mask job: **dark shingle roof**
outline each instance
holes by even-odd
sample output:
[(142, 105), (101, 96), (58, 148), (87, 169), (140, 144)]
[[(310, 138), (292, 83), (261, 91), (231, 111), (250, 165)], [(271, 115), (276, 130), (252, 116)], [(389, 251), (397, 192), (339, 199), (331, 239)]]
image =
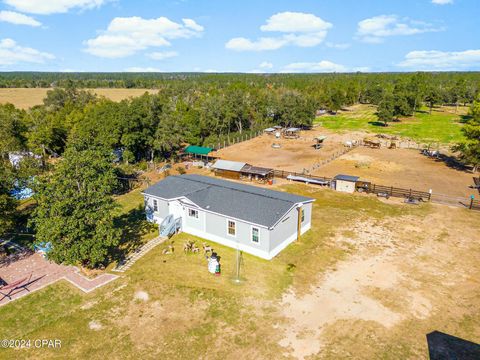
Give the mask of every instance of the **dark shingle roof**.
[(360, 178), (356, 176), (355, 176), (339, 174), (334, 177), (335, 180), (341, 180), (346, 181), (355, 182)]
[(276, 191), (209, 177), (197, 175), (184, 175), (180, 176), (171, 176), (155, 184), (144, 191), (145, 194), (168, 199), (184, 196), (202, 208), (216, 213), (265, 226), (270, 227), (280, 220), (291, 207), (298, 203), (310, 202), (314, 199), (283, 192)]

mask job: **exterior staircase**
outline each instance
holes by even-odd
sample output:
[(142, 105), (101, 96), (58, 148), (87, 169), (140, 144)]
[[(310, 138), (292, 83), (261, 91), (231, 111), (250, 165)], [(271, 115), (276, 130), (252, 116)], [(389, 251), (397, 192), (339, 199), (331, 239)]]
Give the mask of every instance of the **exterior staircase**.
[(133, 253), (129, 255), (122, 261), (111, 271), (120, 272), (124, 272), (130, 268), (136, 261), (142, 257), (152, 249), (163, 242), (169, 238), (165, 236), (159, 236), (150, 241), (139, 248)]

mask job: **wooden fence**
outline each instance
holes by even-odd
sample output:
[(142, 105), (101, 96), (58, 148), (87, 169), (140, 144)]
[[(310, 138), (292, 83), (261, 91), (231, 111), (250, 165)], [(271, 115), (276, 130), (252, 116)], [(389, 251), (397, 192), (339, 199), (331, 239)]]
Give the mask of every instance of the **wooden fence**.
[(421, 200), (426, 201), (430, 201), (431, 197), (431, 193), (409, 189), (398, 188), (391, 186), (387, 186), (374, 184), (370, 184), (365, 190), (367, 193), (382, 194), (387, 195), (391, 197), (408, 198), (412, 198)]
[[(424, 201), (430, 201), (432, 195), (428, 192), (419, 191), (411, 189), (396, 188), (392, 186), (388, 186), (366, 183), (368, 186), (358, 188), (368, 193), (379, 194), (383, 194), (387, 195), (391, 197), (406, 198), (411, 198), (420, 199)], [(286, 178), (290, 175), (294, 176), (298, 176), (309, 179), (321, 181), (326, 181), (331, 182), (334, 180), (332, 178), (317, 176), (307, 175), (307, 174), (288, 171), (280, 170), (274, 170), (274, 177), (281, 178)]]
[(208, 146), (217, 150), (219, 150), (244, 141), (250, 140), (259, 136), (263, 134), (263, 131), (259, 130), (255, 131), (250, 131), (241, 135), (240, 135), (229, 137), (227, 139), (213, 143), (208, 144)]

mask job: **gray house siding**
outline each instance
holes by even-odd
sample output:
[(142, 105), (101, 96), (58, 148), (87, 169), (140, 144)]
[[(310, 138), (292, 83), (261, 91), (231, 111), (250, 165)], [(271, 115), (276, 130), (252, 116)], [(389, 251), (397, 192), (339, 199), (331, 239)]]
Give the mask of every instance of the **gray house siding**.
[[(268, 244), (269, 242), (269, 231), (265, 228), (253, 225), (240, 221), (241, 220), (230, 219), (226, 217), (211, 213), (206, 213), (206, 233), (211, 234), (214, 236), (225, 239), (235, 244), (239, 243), (244, 246), (249, 247), (261, 252), (268, 254), (269, 248)], [(228, 220), (232, 220), (236, 222), (236, 236), (232, 236), (228, 234)], [(253, 226), (259, 229), (259, 242), (257, 243), (252, 242), (251, 237), (252, 226)]]
[(154, 220), (156, 223), (160, 223), (169, 213), (168, 201), (156, 198), (150, 197), (146, 197), (145, 200), (145, 206), (152, 210), (153, 211), (154, 207), (154, 199), (157, 200), (157, 205), (158, 211), (154, 212), (153, 213)]
[[(277, 253), (287, 245), (296, 239), (297, 235), (298, 217), (299, 216), (297, 207), (292, 208), (270, 232), (270, 241), (269, 252)], [(309, 203), (302, 205), (304, 212), (304, 221), (302, 224), (302, 228), (301, 232), (302, 234), (308, 230), (311, 226), (312, 203)]]

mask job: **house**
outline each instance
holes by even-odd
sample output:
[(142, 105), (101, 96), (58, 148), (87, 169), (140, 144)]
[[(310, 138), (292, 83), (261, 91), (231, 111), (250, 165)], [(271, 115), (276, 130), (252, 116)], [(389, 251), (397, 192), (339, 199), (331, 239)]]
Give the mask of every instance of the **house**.
[(226, 178), (235, 179), (241, 179), (251, 181), (256, 181), (265, 183), (271, 181), (274, 176), (274, 170), (269, 168), (257, 167), (243, 162), (239, 162), (224, 160), (217, 160), (212, 167), (214, 170), (216, 176), (221, 176)]
[(148, 188), (143, 192), (148, 220), (161, 225), (164, 220), (178, 225), (181, 231), (213, 241), (223, 245), (238, 249), (265, 259), (270, 259), (311, 228), (312, 204), (314, 199), (282, 192), (200, 175), (182, 175), (178, 176), (170, 176)]
[(334, 177), (335, 185), (335, 189), (338, 191), (350, 193), (354, 193), (356, 189), (356, 185), (359, 178), (359, 177), (355, 176), (345, 175), (339, 174)]

